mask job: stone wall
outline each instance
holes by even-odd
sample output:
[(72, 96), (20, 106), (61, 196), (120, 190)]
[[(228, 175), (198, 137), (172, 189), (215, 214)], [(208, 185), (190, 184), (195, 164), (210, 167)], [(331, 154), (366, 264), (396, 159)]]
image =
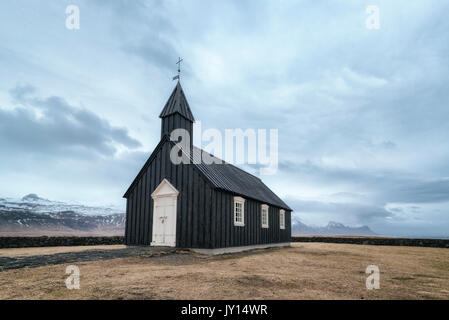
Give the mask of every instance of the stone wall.
[(422, 239), (400, 238), (393, 238), (371, 237), (336, 237), (314, 236), (292, 236), (291, 242), (315, 242), (338, 243), (354, 244), (369, 245), (376, 245), (399, 246), (413, 246), (428, 247), (449, 248), (449, 239)]
[[(0, 237), (0, 248), (42, 247), (61, 246), (80, 246), (103, 245), (110, 245), (123, 244), (124, 240), (124, 236), (113, 236), (111, 237)], [(336, 237), (314, 236), (292, 236), (291, 242), (314, 242), (337, 243), (368, 245), (408, 246), (432, 247), (445, 248), (449, 248), (449, 239), (419, 239), (397, 238), (365, 237)]]
[(109, 245), (124, 244), (124, 236), (98, 237), (48, 237), (44, 236), (42, 237), (0, 237), (0, 248), (11, 248), (34, 247), (41, 247), (64, 246), (80, 246), (103, 245)]

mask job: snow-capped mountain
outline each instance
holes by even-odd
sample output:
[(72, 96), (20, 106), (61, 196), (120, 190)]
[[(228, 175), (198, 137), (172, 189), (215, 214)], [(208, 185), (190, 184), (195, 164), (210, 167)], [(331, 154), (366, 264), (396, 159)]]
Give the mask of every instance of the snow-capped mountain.
[[(4, 198), (0, 198), (0, 235), (52, 235), (95, 234), (120, 235), (124, 234), (125, 218), (124, 210), (112, 206), (108, 207), (104, 207), (87, 206), (79, 204), (72, 204), (44, 199), (35, 194), (29, 194), (20, 199)], [(293, 219), (292, 230), (292, 235), (363, 235), (367, 236), (376, 235), (368, 226), (359, 227), (349, 227), (337, 222), (329, 222), (327, 226), (323, 227), (308, 226), (297, 219)]]
[(41, 198), (35, 194), (30, 194), (20, 199), (0, 198), (0, 232), (7, 235), (22, 234), (36, 234), (48, 235), (56, 233), (61, 234), (76, 234), (77, 232), (103, 234), (123, 234), (124, 230), (125, 218), (123, 211), (118, 208), (112, 207), (97, 207), (53, 201)]
[(349, 227), (337, 222), (330, 221), (326, 226), (322, 227), (311, 226), (307, 225), (297, 219), (293, 220), (292, 227), (292, 235), (334, 235), (371, 236), (378, 235), (367, 226), (357, 227)]
[(35, 194), (29, 194), (20, 199), (6, 198), (0, 198), (0, 210), (10, 211), (19, 210), (28, 210), (37, 213), (53, 213), (65, 211), (71, 211), (82, 214), (91, 215), (108, 215), (116, 213), (123, 213), (124, 210), (112, 206), (106, 207), (100, 207), (88, 206), (77, 204), (70, 204), (56, 201), (52, 201), (42, 198)]

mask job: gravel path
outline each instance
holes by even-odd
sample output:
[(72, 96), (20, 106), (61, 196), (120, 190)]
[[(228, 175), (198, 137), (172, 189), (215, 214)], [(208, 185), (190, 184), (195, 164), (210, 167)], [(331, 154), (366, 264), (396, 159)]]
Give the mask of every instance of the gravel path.
[(124, 249), (102, 250), (89, 250), (78, 252), (57, 253), (55, 254), (17, 257), (0, 257), (0, 272), (9, 269), (17, 269), (27, 267), (37, 267), (47, 265), (52, 265), (61, 264), (90, 261), (107, 260), (119, 258), (138, 257), (149, 257), (158, 256), (175, 253), (177, 250), (173, 248), (163, 247), (129, 247)]

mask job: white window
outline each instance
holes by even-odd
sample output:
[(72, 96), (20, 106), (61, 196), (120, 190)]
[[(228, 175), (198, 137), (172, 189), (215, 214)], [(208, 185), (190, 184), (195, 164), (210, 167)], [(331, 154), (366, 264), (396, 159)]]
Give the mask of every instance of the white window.
[(285, 229), (285, 210), (281, 209), (280, 212), (280, 229)]
[(269, 220), (268, 215), (269, 209), (268, 205), (264, 204), (261, 207), (261, 216), (262, 228), (268, 228), (269, 226)]
[(245, 199), (244, 199), (240, 197), (234, 197), (234, 226), (244, 226), (244, 207)]

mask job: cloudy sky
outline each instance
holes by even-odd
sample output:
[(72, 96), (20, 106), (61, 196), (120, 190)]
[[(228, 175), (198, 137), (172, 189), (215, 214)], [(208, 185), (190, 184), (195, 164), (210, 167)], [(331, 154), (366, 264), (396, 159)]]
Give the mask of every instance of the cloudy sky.
[[(261, 178), (295, 210), (295, 216), (307, 224), (324, 225), (330, 220), (352, 225), (368, 225), (376, 232), (389, 235), (449, 236), (449, 40), (447, 36), (449, 3), (441, 0), (415, 1), (260, 1), (176, 1), (102, 0), (40, 1), (19, 0), (0, 2), (0, 197), (19, 197), (32, 192), (49, 199), (95, 204), (125, 205), (122, 195), (160, 138), (159, 114), (175, 84), (170, 78), (176, 73), (177, 56), (184, 57), (182, 84), (195, 116), (205, 128), (277, 128), (279, 132), (279, 169), (276, 175)], [(80, 7), (80, 30), (66, 29), (66, 7), (72, 4)], [(367, 5), (377, 5), (380, 11), (380, 30), (366, 28)]]

